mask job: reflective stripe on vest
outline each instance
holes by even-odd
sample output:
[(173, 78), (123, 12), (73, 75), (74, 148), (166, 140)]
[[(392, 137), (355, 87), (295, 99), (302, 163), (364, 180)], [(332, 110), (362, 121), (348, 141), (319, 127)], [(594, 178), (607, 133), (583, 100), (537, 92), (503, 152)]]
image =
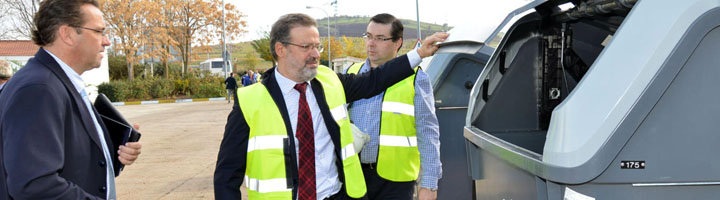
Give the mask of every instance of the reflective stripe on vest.
[(338, 106), (330, 110), (334, 120), (338, 121), (341, 120), (346, 119), (348, 115), (346, 107), (343, 105), (339, 106)]
[(291, 188), (287, 188), (287, 178), (281, 178), (262, 180), (249, 178), (248, 176), (245, 176), (245, 182), (248, 190), (253, 191), (260, 193), (281, 192), (287, 192), (292, 190)]
[(350, 144), (351, 145), (347, 145), (343, 148), (341, 150), (342, 155), (341, 155), (343, 160), (344, 160), (348, 158), (357, 154), (354, 148), (354, 145)]
[(382, 106), (382, 111), (385, 112), (389, 112), (398, 114), (402, 114), (412, 116), (414, 116), (414, 105), (397, 102), (393, 102), (383, 101)]
[[(239, 88), (237, 94), (238, 102), (250, 129), (248, 144), (246, 178), (249, 199), (277, 199), (290, 200), (292, 196), (292, 189), (288, 187), (287, 178), (285, 172), (285, 166), (283, 148), (288, 139), (288, 133), (284, 126), (278, 126), (277, 123), (282, 123), (283, 119), (274, 101), (263, 84), (254, 84), (247, 87)], [(366, 189), (364, 178), (358, 157), (352, 145), (352, 135), (345, 105), (345, 94), (342, 84), (335, 74), (327, 67), (319, 66), (316, 78), (321, 84), (326, 101), (331, 109), (332, 116), (340, 128), (341, 154), (346, 187), (348, 196), (355, 198), (359, 198), (365, 195)]]
[(248, 148), (247, 152), (251, 152), (255, 150), (276, 149), (282, 149), (284, 140), (285, 139), (287, 138), (287, 135), (272, 135), (268, 136), (256, 136), (249, 139), (248, 144)]
[(288, 136), (285, 126), (277, 126), (278, 123), (282, 123), (283, 119), (279, 111), (272, 98), (266, 89), (263, 84), (254, 84), (246, 87), (238, 88), (236, 93), (239, 105), (243, 113), (245, 119), (250, 129), (248, 143), (245, 179), (249, 199), (261, 199), (288, 200), (292, 199), (292, 188), (288, 187), (285, 166), (284, 144), (287, 140)]
[(379, 145), (384, 146), (408, 147), (416, 147), (417, 145), (417, 137), (412, 136), (412, 137), (401, 136), (381, 135), (380, 134), (379, 141)]
[[(403, 182), (416, 180), (418, 176), (420, 164), (419, 153), (417, 146), (417, 142), (414, 113), (415, 75), (412, 75), (388, 88), (384, 93), (382, 107), (377, 164), (377, 170), (378, 174), (385, 179), (398, 182)], [(364, 63), (355, 63), (348, 68), (347, 73), (352, 74), (358, 73)], [(416, 73), (421, 68), (417, 67), (415, 69)]]

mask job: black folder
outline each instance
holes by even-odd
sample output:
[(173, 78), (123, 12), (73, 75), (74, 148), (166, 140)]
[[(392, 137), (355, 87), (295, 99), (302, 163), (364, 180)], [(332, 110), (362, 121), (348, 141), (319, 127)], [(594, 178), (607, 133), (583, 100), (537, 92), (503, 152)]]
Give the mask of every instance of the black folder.
[[(109, 133), (108, 134), (113, 144), (113, 149), (116, 153), (119, 149), (119, 146), (127, 143), (128, 142), (135, 142), (139, 141), (141, 134), (135, 129), (132, 126), (114, 107), (111, 102), (104, 94), (100, 93), (97, 97), (95, 101), (94, 106), (107, 129)], [(117, 176), (124, 166), (118, 162), (115, 168), (116, 174)]]

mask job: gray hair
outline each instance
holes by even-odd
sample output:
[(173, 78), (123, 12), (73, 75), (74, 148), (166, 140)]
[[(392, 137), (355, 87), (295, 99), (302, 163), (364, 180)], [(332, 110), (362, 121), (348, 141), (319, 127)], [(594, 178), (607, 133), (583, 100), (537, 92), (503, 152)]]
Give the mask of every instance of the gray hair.
[(317, 23), (314, 19), (309, 16), (305, 14), (299, 13), (292, 13), (280, 17), (273, 25), (270, 34), (270, 48), (273, 58), (277, 61), (277, 54), (275, 48), (275, 43), (279, 42), (282, 43), (289, 42), (290, 38), (290, 30), (295, 27), (302, 26), (308, 27), (310, 26), (317, 27)]

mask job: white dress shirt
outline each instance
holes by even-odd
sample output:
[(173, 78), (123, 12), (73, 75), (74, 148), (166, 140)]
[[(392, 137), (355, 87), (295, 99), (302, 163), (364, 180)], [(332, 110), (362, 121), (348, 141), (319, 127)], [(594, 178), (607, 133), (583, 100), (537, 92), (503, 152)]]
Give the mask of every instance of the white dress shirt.
[[(333, 195), (340, 191), (341, 185), (338, 176), (337, 166), (335, 165), (336, 159), (334, 152), (334, 146), (326, 126), (316, 99), (311, 87), (311, 83), (308, 82), (308, 87), (306, 87), (306, 99), (312, 115), (315, 144), (315, 160), (316, 186), (317, 198), (321, 200)], [(294, 87), (297, 83), (285, 77), (277, 71), (275, 67), (275, 77), (283, 95), (294, 136), (296, 157), (299, 158), (299, 142), (296, 135), (297, 127), (298, 110), (300, 94)]]

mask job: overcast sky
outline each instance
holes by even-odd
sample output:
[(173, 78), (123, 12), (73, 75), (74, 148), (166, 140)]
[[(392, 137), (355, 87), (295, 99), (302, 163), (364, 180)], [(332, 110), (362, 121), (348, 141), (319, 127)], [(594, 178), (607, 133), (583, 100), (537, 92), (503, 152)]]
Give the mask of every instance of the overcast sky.
[[(463, 24), (474, 24), (499, 23), (509, 12), (530, 2), (530, 0), (418, 0), (419, 5), (420, 21), (439, 24), (446, 23), (450, 26), (457, 26)], [(239, 41), (258, 39), (258, 31), (269, 31), (271, 24), (284, 14), (298, 12), (307, 14), (317, 19), (324, 18), (328, 15), (319, 9), (306, 9), (306, 5), (320, 7), (331, 16), (335, 14), (335, 9), (329, 5), (332, 0), (225, 0), (226, 2), (235, 4), (243, 14), (248, 15), (245, 19), (248, 23), (247, 32)], [(399, 18), (416, 20), (416, 0), (366, 0), (360, 1), (338, 0), (337, 15), (351, 15), (371, 16), (381, 13), (389, 13)]]
[[(420, 21), (434, 23), (441, 25), (446, 23), (450, 26), (468, 26), (466, 24), (495, 27), (511, 11), (532, 1), (530, 0), (418, 0), (419, 5)], [(248, 17), (244, 18), (248, 23), (247, 32), (236, 41), (247, 41), (259, 38), (258, 32), (269, 31), (271, 26), (280, 16), (290, 13), (305, 13), (317, 19), (324, 18), (328, 15), (319, 9), (306, 9), (307, 5), (321, 8), (330, 15), (335, 15), (335, 9), (329, 5), (332, 0), (225, 0), (226, 3), (231, 3), (237, 6), (240, 11)], [(399, 18), (416, 20), (416, 0), (337, 0), (337, 15), (362, 16), (371, 16), (381, 13), (389, 13)], [(7, 21), (1, 23), (6, 25)]]

